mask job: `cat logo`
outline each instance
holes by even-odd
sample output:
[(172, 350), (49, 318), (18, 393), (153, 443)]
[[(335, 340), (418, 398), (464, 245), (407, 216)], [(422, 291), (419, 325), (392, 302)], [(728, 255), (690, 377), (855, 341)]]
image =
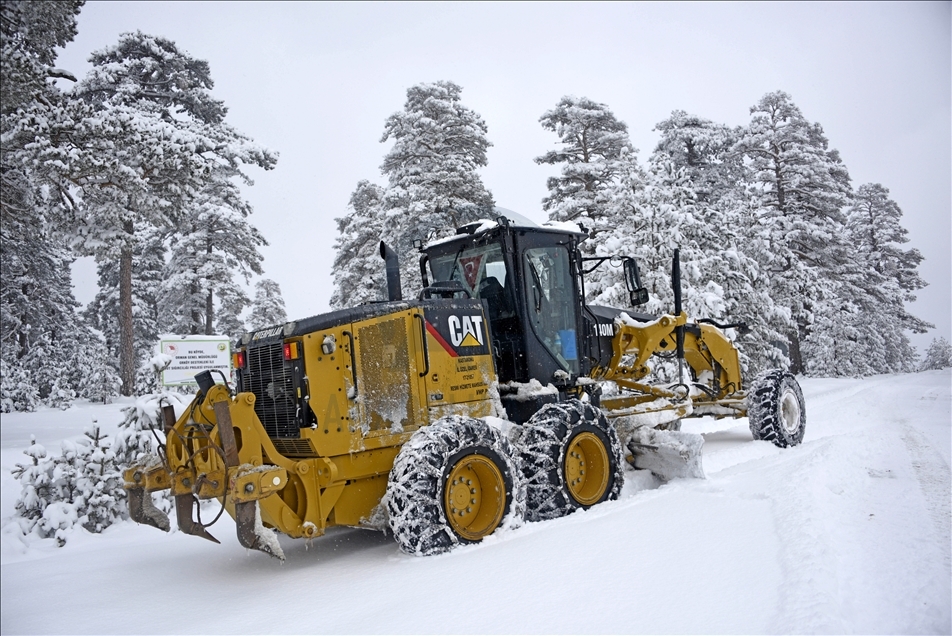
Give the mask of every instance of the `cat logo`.
[(482, 327), (483, 317), (478, 315), (469, 316), (465, 315), (461, 317), (454, 315), (450, 315), (447, 319), (447, 323), (451, 340), (454, 347), (471, 347), (482, 346), (484, 342)]

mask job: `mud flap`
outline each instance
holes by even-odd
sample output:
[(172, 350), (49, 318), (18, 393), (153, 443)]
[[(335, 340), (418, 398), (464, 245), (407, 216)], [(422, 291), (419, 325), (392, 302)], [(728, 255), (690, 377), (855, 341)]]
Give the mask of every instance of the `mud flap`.
[(634, 430), (627, 446), (632, 455), (631, 463), (636, 468), (650, 471), (664, 481), (679, 478), (694, 478), (705, 479), (702, 463), (701, 449), (703, 445), (703, 436), (677, 431), (654, 430), (645, 426)]
[(284, 562), (285, 556), (277, 540), (276, 534), (271, 530), (264, 527), (261, 521), (257, 502), (235, 503), (235, 516), (238, 538), (241, 545), (249, 549), (261, 551)]
[(175, 495), (176, 515), (179, 529), (184, 533), (204, 538), (216, 543), (221, 543), (217, 539), (208, 532), (202, 524), (196, 522), (192, 517), (193, 505), (196, 502), (194, 496), (190, 494)]
[(144, 488), (139, 487), (137, 488), (129, 488), (127, 492), (130, 517), (138, 523), (149, 525), (166, 532), (170, 532), (170, 521), (167, 515), (155, 506), (150, 493), (145, 492)]

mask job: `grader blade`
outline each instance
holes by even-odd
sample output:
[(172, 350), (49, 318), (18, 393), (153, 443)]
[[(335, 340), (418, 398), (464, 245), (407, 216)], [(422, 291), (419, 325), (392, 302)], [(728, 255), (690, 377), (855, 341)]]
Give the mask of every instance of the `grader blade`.
[(207, 539), (220, 545), (220, 541), (210, 534), (203, 525), (195, 521), (192, 516), (193, 504), (195, 500), (192, 494), (175, 495), (176, 514), (179, 528), (184, 533)]
[(261, 523), (257, 505), (257, 501), (248, 502), (235, 504), (235, 516), (238, 538), (241, 545), (249, 549), (258, 550), (282, 561), (286, 558), (274, 532), (264, 527)]
[(632, 463), (635, 468), (648, 470), (664, 481), (680, 478), (692, 478), (705, 479), (702, 463), (701, 449), (703, 445), (703, 436), (677, 431), (664, 431), (644, 427), (634, 430), (627, 447), (632, 454)]
[(170, 532), (170, 522), (169, 517), (155, 506), (150, 493), (147, 493), (143, 487), (131, 488), (127, 489), (129, 510), (131, 518), (138, 523), (149, 525), (166, 532)]

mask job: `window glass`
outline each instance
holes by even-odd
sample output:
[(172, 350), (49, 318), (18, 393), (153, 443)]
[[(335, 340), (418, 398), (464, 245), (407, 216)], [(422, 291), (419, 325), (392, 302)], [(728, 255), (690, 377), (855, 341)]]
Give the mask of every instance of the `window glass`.
[(568, 249), (562, 246), (527, 249), (524, 253), (527, 302), (529, 321), (537, 336), (565, 370), (578, 373), (579, 367), (578, 361), (573, 284)]
[(441, 255), (433, 255), (428, 261), (433, 281), (449, 281), (454, 280), (460, 282), (473, 298), (480, 298), (480, 288), (485, 288), (487, 279), (492, 278), (501, 287), (505, 288), (507, 284), (507, 273), (500, 245), (496, 243), (472, 247)]

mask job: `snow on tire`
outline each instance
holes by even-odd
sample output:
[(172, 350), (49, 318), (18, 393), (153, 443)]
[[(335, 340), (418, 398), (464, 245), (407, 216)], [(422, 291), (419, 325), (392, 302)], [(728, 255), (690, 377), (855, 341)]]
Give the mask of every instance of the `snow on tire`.
[(586, 508), (606, 500), (617, 498), (624, 483), (621, 445), (616, 431), (597, 408), (577, 400), (570, 400), (565, 402), (545, 405), (523, 425), (515, 429), (511, 440), (520, 459), (526, 484), (526, 519), (535, 521), (559, 517), (580, 508)]
[(401, 549), (409, 554), (428, 555), (444, 552), (461, 543), (475, 543), (502, 527), (515, 527), (522, 523), (525, 506), (525, 487), (508, 442), (502, 434), (481, 420), (453, 415), (419, 429), (399, 451), (391, 472), (385, 497), (391, 530)]
[(760, 375), (754, 382), (748, 394), (748, 413), (750, 428), (754, 439), (769, 441), (781, 448), (795, 446), (801, 443), (804, 435), (806, 414), (802, 391), (796, 379), (792, 374), (779, 370), (773, 370)]

